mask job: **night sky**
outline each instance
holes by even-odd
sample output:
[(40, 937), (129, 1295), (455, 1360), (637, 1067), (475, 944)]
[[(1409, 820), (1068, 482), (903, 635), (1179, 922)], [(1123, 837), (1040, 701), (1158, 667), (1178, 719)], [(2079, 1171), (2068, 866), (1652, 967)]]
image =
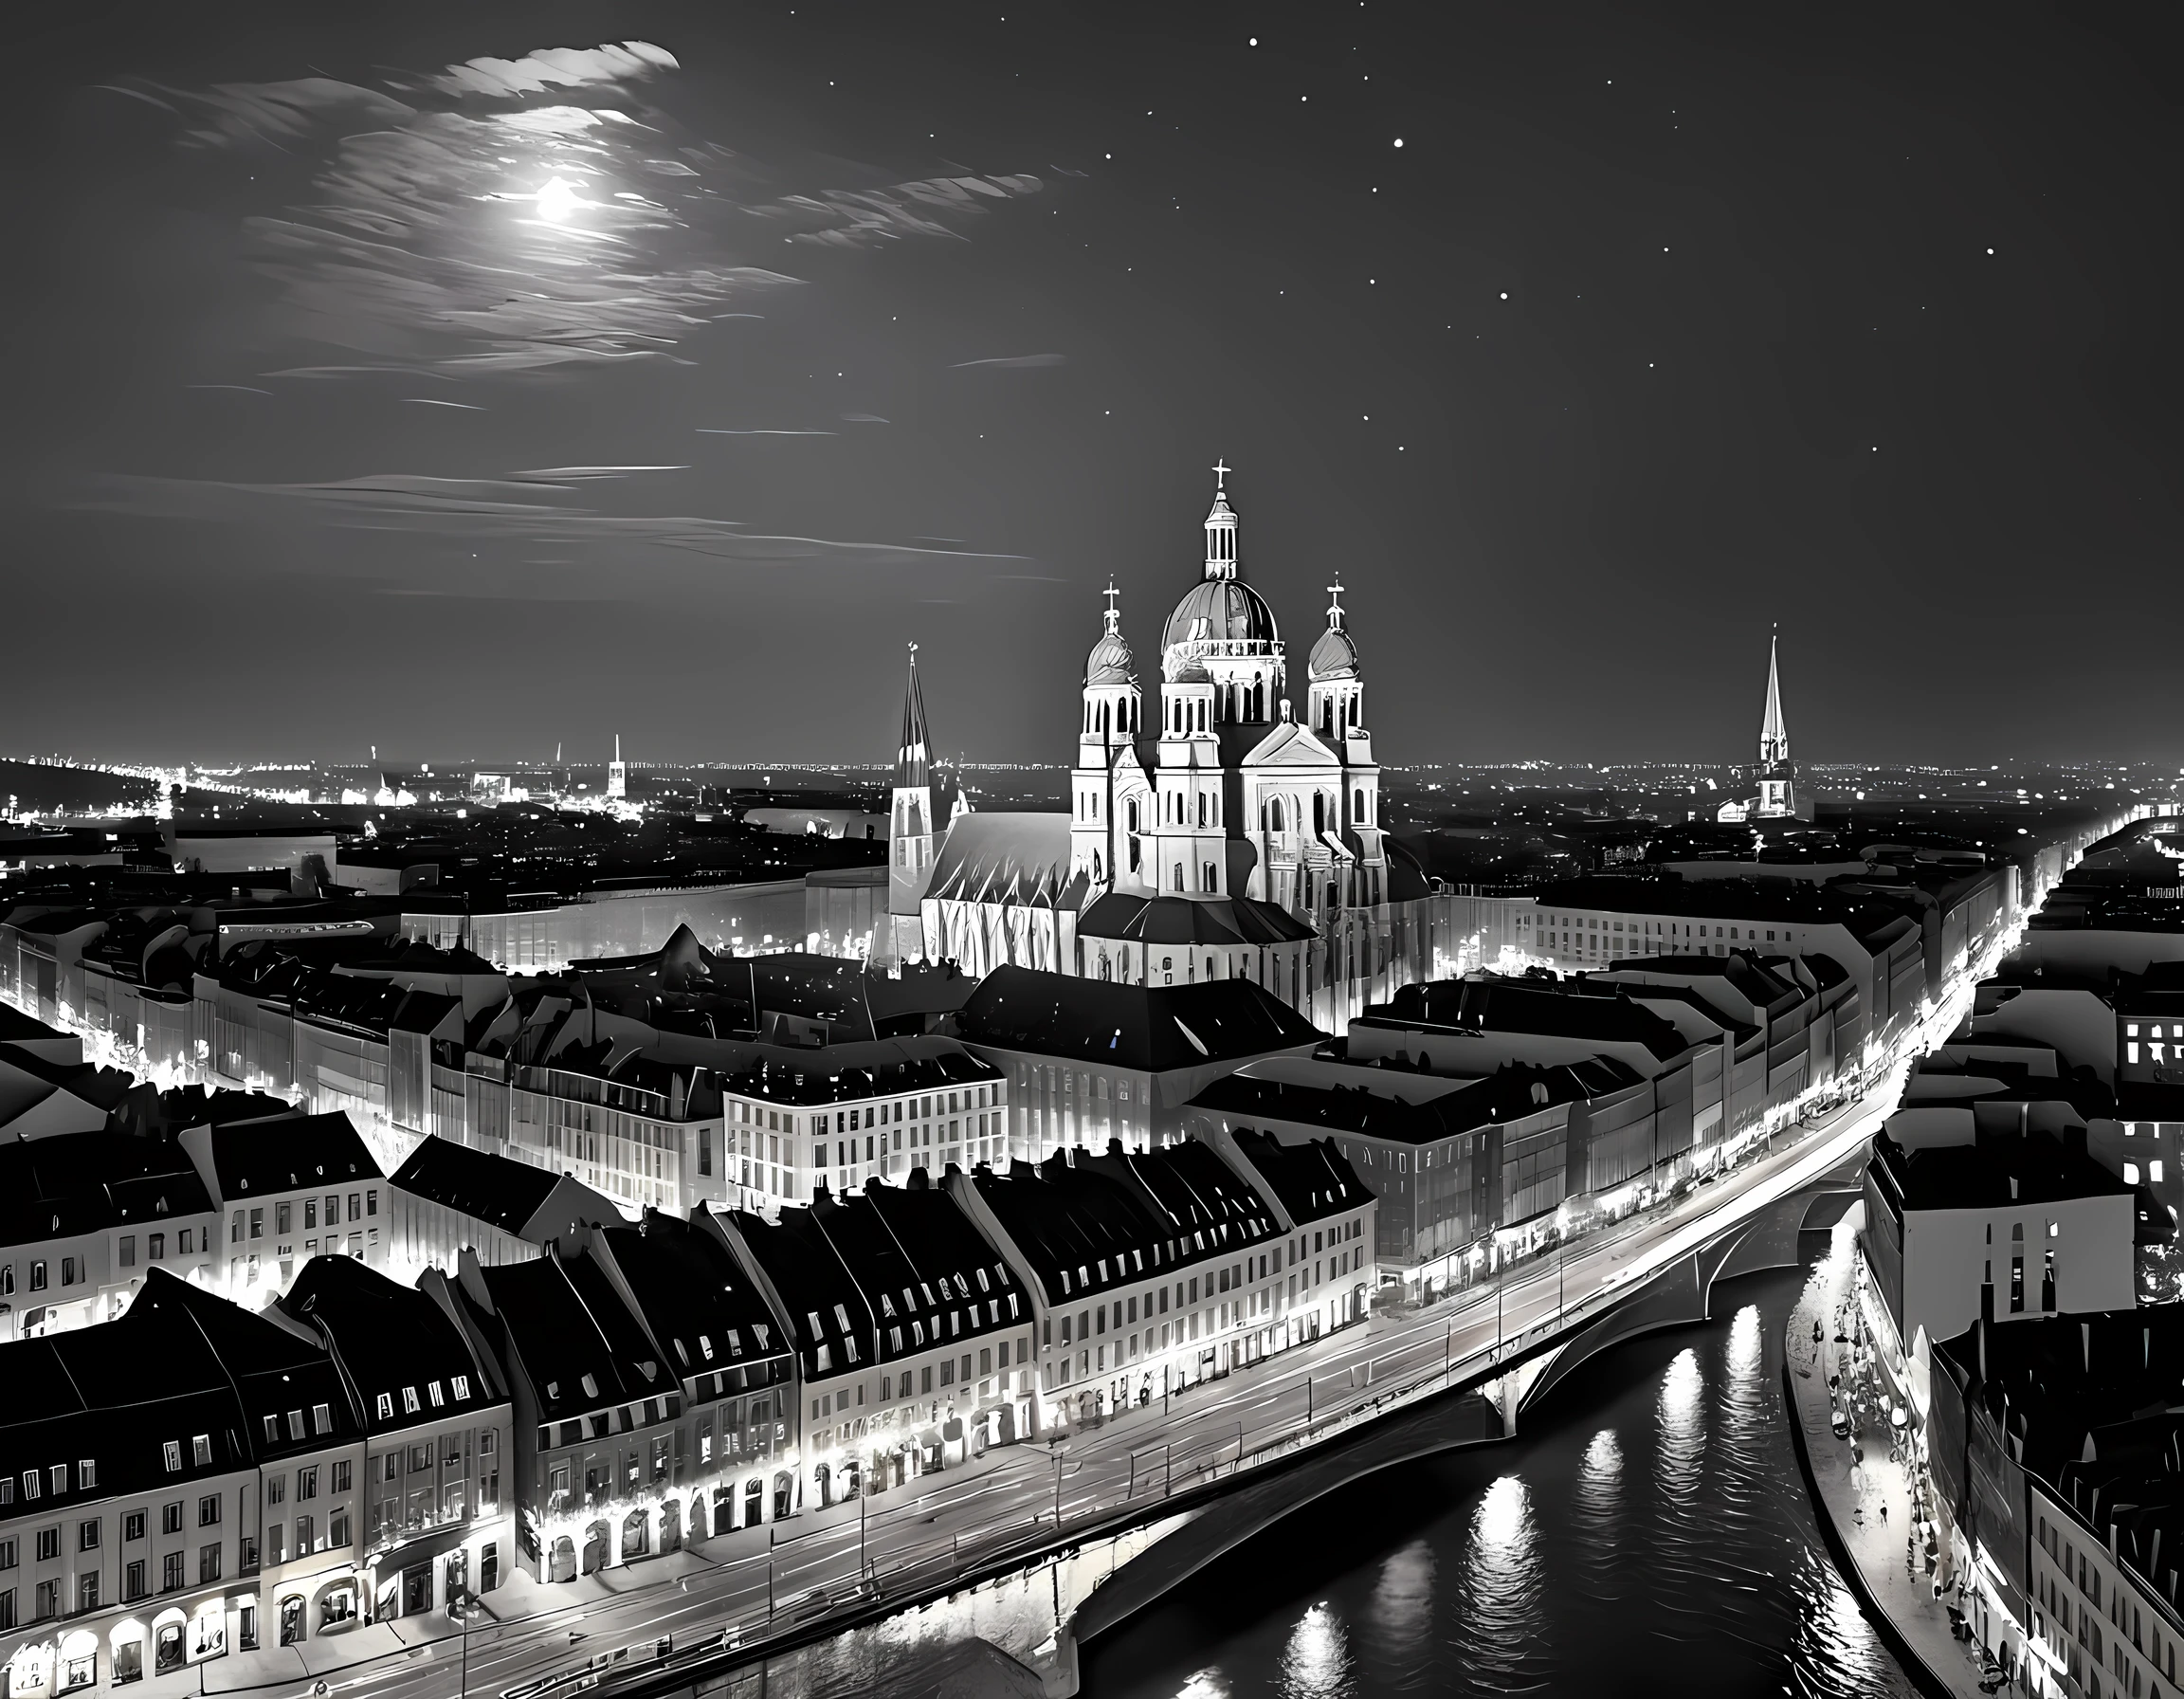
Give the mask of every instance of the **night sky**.
[(2179, 129), (2169, 9), (1327, 7), (495, 6), (67, 8), (11, 13), (7, 192), (6, 750), (128, 758), (602, 758), (615, 730), (633, 759), (889, 758), (911, 637), (941, 750), (982, 761), (1070, 759), (1081, 670), (1111, 573), (1150, 688), (1160, 620), (1195, 577), (1214, 460), (1229, 465), (1245, 560), (1301, 663), (1341, 573), (1383, 760), (1751, 758), (1774, 621), (1780, 620), (1788, 727), (1801, 761), (2184, 756), (2178, 460)]

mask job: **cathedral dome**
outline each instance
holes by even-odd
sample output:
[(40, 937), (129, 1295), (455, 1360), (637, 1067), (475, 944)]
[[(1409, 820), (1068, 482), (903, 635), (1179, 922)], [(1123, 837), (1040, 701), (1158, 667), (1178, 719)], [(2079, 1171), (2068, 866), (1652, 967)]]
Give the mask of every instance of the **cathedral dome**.
[(1163, 632), (1163, 649), (1199, 641), (1238, 642), (1270, 645), (1279, 640), (1276, 623), (1266, 601), (1252, 588), (1232, 576), (1209, 576), (1187, 592), (1171, 614)]
[(1357, 654), (1351, 637), (1345, 630), (1331, 626), (1321, 633), (1312, 649), (1309, 659), (1309, 676), (1315, 682), (1353, 679), (1358, 676), (1359, 667)]
[(1132, 685), (1135, 679), (1134, 655), (1128, 644), (1118, 630), (1103, 633), (1091, 650), (1087, 660), (1084, 678), (1086, 687)]

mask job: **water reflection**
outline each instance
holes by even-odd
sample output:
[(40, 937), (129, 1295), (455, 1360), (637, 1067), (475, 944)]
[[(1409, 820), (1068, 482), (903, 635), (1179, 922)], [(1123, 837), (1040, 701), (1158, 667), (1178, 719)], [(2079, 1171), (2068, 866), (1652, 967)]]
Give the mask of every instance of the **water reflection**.
[(1346, 1628), (1325, 1601), (1310, 1605), (1298, 1622), (1283, 1651), (1278, 1690), (1287, 1699), (1337, 1699), (1354, 1692)]
[(1370, 1619), (1374, 1633), (1369, 1649), (1374, 1656), (1406, 1668), (1429, 1648), (1437, 1568), (1436, 1557), (1430, 1544), (1423, 1538), (1411, 1542), (1386, 1559), (1374, 1593)]
[(1494, 1686), (1512, 1686), (1545, 1652), (1543, 1603), (1544, 1573), (1531, 1492), (1520, 1475), (1502, 1474), (1486, 1489), (1474, 1510), (1461, 1589), (1457, 1632), (1461, 1658), (1468, 1673), (1486, 1676)]
[(1577, 1541), (1576, 1556), (1580, 1588), (1590, 1598), (1605, 1600), (1619, 1597), (1623, 1512), (1622, 1452), (1615, 1430), (1603, 1428), (1593, 1435), (1584, 1452), (1572, 1505), (1571, 1523)]
[(1780, 1333), (1804, 1274), (1750, 1276), (1721, 1289), (1738, 1305), (1707, 1326), (1631, 1341), (1574, 1374), (1506, 1444), (1478, 1448), (1366, 1481), (1315, 1506), (1195, 1579), (1188, 1592), (1085, 1650), (1083, 1691), (1088, 1699), (1213, 1699), (1267, 1692), (1361, 1699), (1431, 1693), (1627, 1693), (1666, 1688), (1710, 1695), (1909, 1699), (1913, 1691), (1874, 1636), (1824, 1554), (1788, 1434), (1780, 1387)]

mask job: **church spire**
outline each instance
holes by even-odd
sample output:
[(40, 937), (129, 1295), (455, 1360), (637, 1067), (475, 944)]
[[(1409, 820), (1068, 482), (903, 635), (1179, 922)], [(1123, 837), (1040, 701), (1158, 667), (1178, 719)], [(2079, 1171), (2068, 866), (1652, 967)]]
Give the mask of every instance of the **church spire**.
[(909, 645), (910, 661), (896, 782), (897, 788), (926, 786), (929, 780), (930, 736), (916, 663), (919, 645), (912, 641)]
[(1218, 461), (1213, 467), (1217, 478), (1216, 494), (1204, 524), (1206, 541), (1205, 578), (1235, 578), (1237, 572), (1237, 517), (1225, 497), (1225, 480), (1230, 469)]
[(1769, 674), (1764, 715), (1759, 746), (1759, 759), (1763, 767), (1779, 765), (1789, 759), (1789, 742), (1780, 702), (1776, 650), (1779, 635), (1771, 635)]

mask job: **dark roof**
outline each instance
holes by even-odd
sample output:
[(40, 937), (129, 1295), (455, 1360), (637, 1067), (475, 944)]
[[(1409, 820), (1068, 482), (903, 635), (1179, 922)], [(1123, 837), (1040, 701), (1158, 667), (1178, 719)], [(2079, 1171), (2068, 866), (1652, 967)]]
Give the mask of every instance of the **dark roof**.
[(1193, 1097), (1192, 1106), (1241, 1120), (1254, 1118), (1418, 1145), (1516, 1121), (1555, 1105), (1582, 1100), (1604, 1088), (1618, 1088), (1622, 1081), (1608, 1069), (1509, 1065), (1487, 1076), (1457, 1083), (1453, 1089), (1408, 1101), (1395, 1094), (1393, 1080), (1383, 1086), (1362, 1069), (1356, 1085), (1301, 1084), (1242, 1071), (1211, 1081)]
[(956, 1030), (965, 1041), (1008, 1050), (1095, 1060), (1116, 1068), (1158, 1072), (1316, 1046), (1326, 1035), (1269, 993), (1247, 979), (1218, 979), (1178, 987), (1140, 987), (1004, 965), (987, 976), (956, 1018)]
[(278, 1192), (306, 1190), (322, 1183), (384, 1178), (345, 1110), (280, 1120), (214, 1125), (208, 1134), (217, 1186), (224, 1201)]
[(188, 1156), (174, 1145), (109, 1130), (98, 1130), (0, 1144), (0, 1244), (21, 1245), (133, 1223), (155, 1223), (167, 1217), (209, 1214), (214, 1206)]
[(769, 1357), (785, 1356), (789, 1348), (766, 1299), (717, 1236), (682, 1219), (648, 1210), (640, 1225), (608, 1225), (599, 1236), (635, 1300), (639, 1315), (682, 1377), (697, 1379)]
[(573, 1256), (559, 1254), (480, 1270), (506, 1342), (511, 1370), (519, 1367), (533, 1388), (540, 1421), (553, 1421), (679, 1391), (673, 1368), (659, 1361), (648, 1337), (588, 1251)]
[(1972, 1142), (1904, 1149), (1885, 1129), (1876, 1136), (1870, 1164), (1884, 1192), (1908, 1210), (1990, 1208), (2015, 1202), (2029, 1204), (2103, 1197), (2133, 1197), (2134, 1190), (2086, 1153), (2080, 1128), (2077, 1139), (2067, 1143), (2048, 1133), (1979, 1133)]
[(1594, 1043), (1632, 1043), (1643, 1045), (1658, 1061), (1669, 1061), (1689, 1048), (1675, 1028), (1659, 1014), (1624, 996), (1589, 994), (1566, 982), (1548, 984), (1481, 976), (1461, 979), (1416, 983), (1401, 987), (1385, 1005), (1369, 1006), (1364, 1018), (1382, 1024), (1437, 1026), (1445, 1029), (1564, 1037)]
[[(0, 1345), (0, 1379), (10, 1390), (0, 1409), (0, 1476), (21, 1493), (26, 1471), (40, 1472), (41, 1501), (54, 1507), (161, 1489), (248, 1466), (253, 1456), (235, 1386), (212, 1343), (196, 1323), (193, 1288), (155, 1267), (122, 1316), (102, 1324)], [(96, 1464), (96, 1482), (84, 1484), (78, 1465), (87, 1458)], [(178, 1447), (179, 1468), (169, 1470), (165, 1446)], [(278, 1333), (270, 1323), (237, 1312), (256, 1328)], [(194, 1440), (206, 1440), (202, 1461)]]
[(553, 1172), (515, 1159), (477, 1149), (436, 1135), (425, 1138), (391, 1177), (391, 1184), (400, 1190), (480, 1220), (514, 1236), (521, 1236), (553, 1194), (561, 1178)]
[(1076, 931), (1081, 939), (1112, 939), (1150, 945), (1210, 945), (1218, 947), (1302, 941), (1315, 936), (1311, 928), (1278, 907), (1247, 897), (1192, 898), (1171, 894), (1149, 897), (1108, 891), (1084, 907)]
[(1292, 1221), (1307, 1224), (1360, 1206), (1374, 1195), (1359, 1180), (1330, 1137), (1285, 1144), (1267, 1133), (1243, 1127), (1234, 1134), (1240, 1150)]
[(362, 1413), (366, 1430), (375, 1434), (448, 1414), (482, 1409), (493, 1402), (492, 1388), (455, 1321), (427, 1292), (401, 1285), (350, 1256), (325, 1255), (309, 1258), (278, 1306), (295, 1321), (316, 1329), (328, 1343)]

